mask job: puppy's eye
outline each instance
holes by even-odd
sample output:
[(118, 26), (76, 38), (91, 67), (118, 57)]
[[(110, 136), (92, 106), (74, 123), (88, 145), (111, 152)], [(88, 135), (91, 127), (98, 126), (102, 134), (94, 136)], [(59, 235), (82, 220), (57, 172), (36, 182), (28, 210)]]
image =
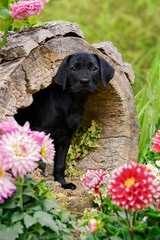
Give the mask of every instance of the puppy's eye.
[(93, 71), (97, 71), (97, 67), (94, 66), (90, 69)]
[(71, 71), (77, 71), (77, 68), (75, 67), (71, 67)]

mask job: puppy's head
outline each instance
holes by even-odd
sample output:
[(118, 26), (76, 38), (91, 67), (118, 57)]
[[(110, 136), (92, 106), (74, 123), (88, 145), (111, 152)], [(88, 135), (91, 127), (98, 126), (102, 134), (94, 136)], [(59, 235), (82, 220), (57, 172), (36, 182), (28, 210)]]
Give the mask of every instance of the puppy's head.
[(102, 83), (103, 83), (104, 87), (106, 87), (108, 82), (113, 78), (114, 72), (114, 68), (106, 61), (101, 57), (99, 55), (86, 52), (80, 52), (68, 56), (66, 57), (60, 66), (58, 70), (55, 78), (55, 82), (63, 87), (63, 90), (67, 89), (66, 88), (75, 93), (80, 93), (82, 92), (87, 93), (91, 93), (95, 91), (99, 79), (101, 79)]

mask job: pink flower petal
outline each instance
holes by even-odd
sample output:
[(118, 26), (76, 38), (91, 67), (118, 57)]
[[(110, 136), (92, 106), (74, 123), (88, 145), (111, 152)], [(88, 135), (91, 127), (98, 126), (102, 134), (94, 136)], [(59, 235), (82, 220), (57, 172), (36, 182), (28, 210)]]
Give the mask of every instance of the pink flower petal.
[(99, 188), (103, 181), (105, 179), (109, 176), (108, 175), (107, 173), (103, 174), (101, 170), (97, 169), (93, 170), (89, 170), (85, 173), (81, 179), (81, 180), (83, 184), (87, 189), (94, 190), (95, 192), (95, 193), (99, 194)]
[(10, 176), (12, 175), (4, 171), (3, 170), (0, 166), (0, 201), (1, 205), (3, 203), (6, 198), (7, 200), (7, 198), (12, 196), (16, 188), (14, 184), (14, 179)]
[(12, 9), (12, 11), (10, 11), (10, 14), (13, 19), (21, 20), (25, 18), (27, 18), (34, 15), (39, 15), (41, 12), (44, 6), (42, 1), (40, 0), (31, 0), (27, 1), (22, 1), (16, 2), (12, 4), (10, 4), (10, 6)]
[(154, 149), (156, 153), (160, 153), (160, 129), (156, 134), (154, 138), (153, 136), (153, 142), (152, 149)]
[(4, 158), (3, 160), (3, 164), (9, 164), (14, 176), (18, 174), (23, 178), (26, 173), (29, 172), (33, 172), (36, 166), (37, 168), (37, 164), (36, 162), (40, 160), (40, 147), (37, 143), (32, 137), (32, 136), (27, 135), (27, 133), (22, 133), (17, 131), (15, 132), (14, 132), (2, 135), (2, 137), (0, 141), (0, 154), (3, 154)]

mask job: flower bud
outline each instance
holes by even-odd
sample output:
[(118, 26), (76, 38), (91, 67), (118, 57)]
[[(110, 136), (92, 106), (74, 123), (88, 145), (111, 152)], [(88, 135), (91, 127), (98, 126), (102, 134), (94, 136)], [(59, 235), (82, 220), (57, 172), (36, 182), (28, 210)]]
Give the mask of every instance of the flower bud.
[(98, 223), (96, 219), (90, 219), (88, 224), (89, 230), (90, 233), (94, 233), (97, 232), (98, 228)]

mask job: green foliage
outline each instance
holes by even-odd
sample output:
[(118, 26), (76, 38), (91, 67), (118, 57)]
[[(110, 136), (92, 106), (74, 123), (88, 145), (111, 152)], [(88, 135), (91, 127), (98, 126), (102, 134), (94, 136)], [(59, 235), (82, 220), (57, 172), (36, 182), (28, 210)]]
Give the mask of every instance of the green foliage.
[(86, 156), (87, 155), (89, 150), (93, 148), (97, 148), (98, 146), (98, 139), (100, 138), (101, 132), (101, 127), (93, 120), (92, 119), (91, 126), (87, 131), (81, 127), (77, 130), (76, 134), (70, 147), (68, 153), (66, 160), (67, 169), (66, 169), (65, 173), (68, 174), (68, 173), (77, 174), (77, 171), (73, 169), (76, 164), (77, 160), (79, 160)]
[[(55, 198), (54, 194), (52, 193), (48, 185), (48, 180), (46, 184), (46, 180), (41, 180), (41, 181), (38, 185), (39, 190), (39, 194), (44, 196), (46, 198), (52, 200), (56, 199)], [(51, 182), (52, 184), (54, 183), (52, 182)]]
[[(99, 240), (103, 239), (116, 240), (129, 240), (130, 238), (130, 234), (127, 220), (126, 219), (126, 215), (124, 210), (117, 206), (113, 204), (111, 200), (107, 199), (104, 199), (103, 203), (105, 212), (104, 213), (97, 211), (97, 213), (94, 212), (91, 217), (96, 219), (98, 223), (98, 230), (97, 232), (92, 234), (92, 233), (87, 232), (86, 235), (85, 240)], [(137, 240), (143, 240), (141, 239), (150, 240), (156, 240), (160, 239), (160, 213), (157, 209), (157, 208), (156, 204), (155, 206), (149, 207), (137, 213), (135, 221), (135, 225), (133, 226), (134, 234), (134, 239)], [(89, 218), (87, 217), (86, 217), (82, 220), (84, 221), (84, 225), (88, 225)], [(133, 213), (132, 212), (128, 212), (128, 217), (130, 221), (133, 217)]]
[(0, 7), (3, 8), (8, 8), (8, 5), (9, 1), (7, 0), (0, 0)]
[(6, 9), (0, 8), (0, 16), (2, 19), (7, 21), (10, 17), (10, 15), (8, 9)]
[(153, 136), (154, 136), (156, 131), (160, 128), (160, 75), (160, 61), (159, 59), (160, 47), (158, 52), (157, 50), (157, 55), (156, 55), (149, 72), (148, 80), (146, 85), (135, 97), (138, 115), (140, 127), (139, 148), (139, 153), (138, 162), (142, 164), (145, 155), (148, 150), (151, 146)]
[(159, 160), (160, 160), (160, 154), (159, 153), (155, 153), (155, 151), (151, 149), (152, 150), (149, 149), (146, 153), (143, 160), (143, 163), (146, 164), (149, 162), (154, 166), (159, 169), (160, 169), (160, 167), (156, 165), (156, 161)]
[(43, 239), (44, 240), (50, 239), (51, 240), (57, 239), (62, 240), (68, 240), (73, 239), (72, 230), (77, 229), (76, 225), (77, 221), (77, 217), (64, 210), (59, 204), (56, 200), (51, 200), (46, 198), (46, 192), (43, 187), (45, 183), (44, 179), (39, 183), (35, 182), (29, 174), (25, 179), (23, 187), (23, 199), (24, 209), (22, 213), (19, 202), (20, 197), (17, 189), (15, 193), (12, 197), (7, 199), (4, 204), (0, 204), (0, 240), (37, 240)]

